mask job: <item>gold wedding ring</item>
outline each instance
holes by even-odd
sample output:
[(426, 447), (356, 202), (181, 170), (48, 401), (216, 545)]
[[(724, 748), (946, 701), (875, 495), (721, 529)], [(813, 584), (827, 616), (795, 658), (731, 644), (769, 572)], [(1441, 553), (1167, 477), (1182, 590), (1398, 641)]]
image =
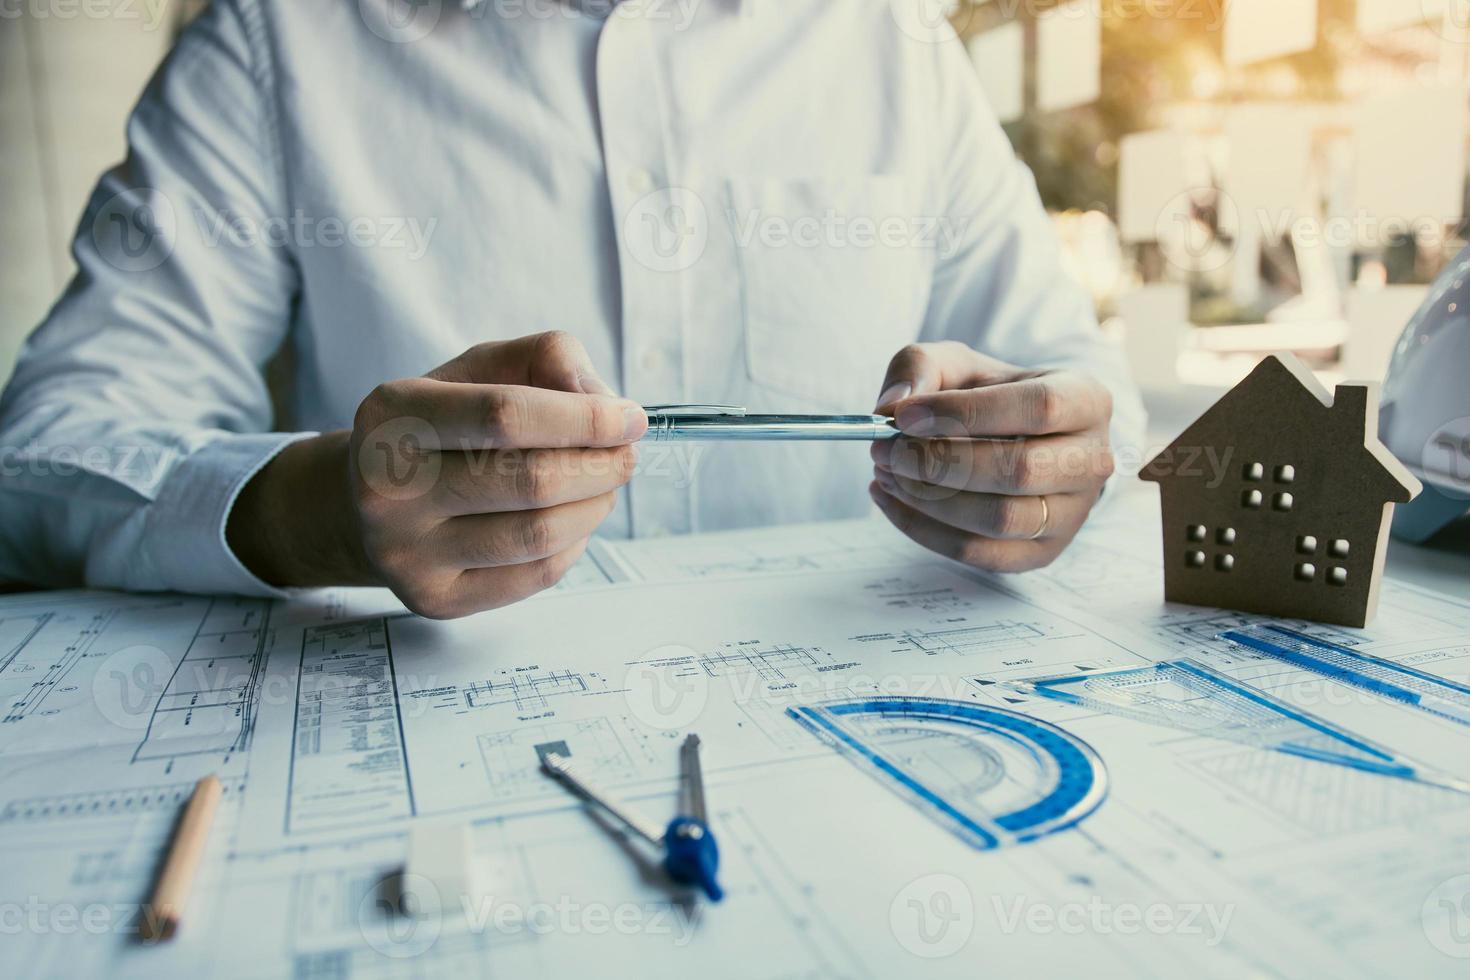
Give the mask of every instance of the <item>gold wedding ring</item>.
[(1042, 517), (1039, 528), (1032, 534), (1028, 540), (1036, 540), (1042, 537), (1048, 529), (1049, 523), (1049, 507), (1046, 496), (1044, 495), (1038, 497), (1042, 506)]

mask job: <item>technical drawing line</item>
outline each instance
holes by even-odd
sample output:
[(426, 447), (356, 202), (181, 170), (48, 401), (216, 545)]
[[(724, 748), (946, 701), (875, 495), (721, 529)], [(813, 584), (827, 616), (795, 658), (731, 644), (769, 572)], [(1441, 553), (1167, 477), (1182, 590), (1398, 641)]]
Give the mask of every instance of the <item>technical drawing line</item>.
[(410, 816), (416, 816), (418, 812), (416, 803), (401, 709), (391, 637), (391, 620), (386, 618), (383, 621), (383, 631), (389, 677), (392, 683), (392, 698), (393, 710), (398, 732), (400, 750), (402, 754), (402, 763)]
[[(175, 810), (190, 797), (195, 784), (188, 782), (70, 793), (10, 800), (0, 807), (0, 824), (34, 821), (48, 823), (61, 819), (100, 818)], [(244, 779), (226, 781), (224, 792), (238, 794), (244, 792)]]
[[(17, 617), (21, 619), (35, 619), (34, 624), (7, 653), (0, 654), (0, 673), (4, 672), (13, 662), (20, 653), (32, 640), (52, 617), (53, 613), (48, 612), (33, 616)], [(11, 622), (11, 618), (0, 620), (0, 624)]]
[(461, 693), (466, 708), (480, 708), (498, 704), (512, 703), (520, 710), (546, 707), (550, 696), (566, 694), (585, 694), (589, 688), (586, 677), (579, 672), (563, 669), (531, 674), (515, 674), (506, 679), (470, 683), (462, 688)]
[(65, 648), (61, 657), (49, 665), (46, 672), (41, 679), (35, 682), (21, 699), (10, 706), (3, 721), (16, 721), (34, 713), (57, 686), (85, 657), (91, 646), (116, 615), (117, 610), (113, 609), (103, 613), (95, 614), (76, 640)]
[(1470, 726), (1470, 687), (1387, 660), (1366, 654), (1278, 625), (1268, 624), (1259, 627), (1228, 630), (1217, 634), (1219, 638), (1331, 679), (1419, 709), (1462, 725)]
[(587, 559), (602, 577), (609, 583), (613, 583), (617, 581), (613, 574), (606, 568), (602, 559), (594, 549), (589, 548), (584, 554)]
[[(247, 622), (239, 628), (207, 630), (221, 600), (211, 599), (200, 619), (199, 624), (158, 699), (154, 703), (144, 735), (135, 748), (130, 762), (135, 763), (143, 759), (217, 753), (226, 754), (243, 751), (248, 747), (253, 728), (257, 689), (267, 652), (271, 607), (269, 602), (258, 603), (259, 623), (254, 626), (248, 625), (255, 615), (254, 610), (247, 615)], [(195, 748), (167, 747), (170, 735), (157, 735), (154, 727), (167, 728), (162, 723), (170, 713), (183, 711), (191, 714), (211, 710), (238, 711), (238, 719), (232, 726), (233, 734), (227, 744), (211, 740)], [(187, 679), (185, 664), (196, 665), (201, 658), (212, 662), (238, 660), (248, 663), (248, 675), (238, 683), (227, 683), (223, 686), (182, 689), (182, 679)], [(254, 643), (248, 650), (238, 653), (211, 654), (203, 658), (193, 657), (202, 640), (209, 638), (221, 639), (236, 634), (253, 634)], [(159, 754), (150, 754), (146, 751), (152, 742), (163, 742), (166, 748)], [(200, 701), (200, 695), (229, 694), (229, 699)], [(186, 695), (184, 702), (176, 705), (172, 700)]]

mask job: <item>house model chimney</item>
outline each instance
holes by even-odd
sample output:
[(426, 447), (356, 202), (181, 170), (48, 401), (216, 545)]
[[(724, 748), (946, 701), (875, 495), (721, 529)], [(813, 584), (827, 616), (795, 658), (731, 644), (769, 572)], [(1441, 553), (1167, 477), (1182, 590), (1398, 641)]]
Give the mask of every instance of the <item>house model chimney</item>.
[(1346, 427), (1349, 435), (1365, 444), (1377, 439), (1379, 394), (1377, 384), (1372, 382), (1345, 382), (1335, 386), (1331, 415), (1334, 425)]

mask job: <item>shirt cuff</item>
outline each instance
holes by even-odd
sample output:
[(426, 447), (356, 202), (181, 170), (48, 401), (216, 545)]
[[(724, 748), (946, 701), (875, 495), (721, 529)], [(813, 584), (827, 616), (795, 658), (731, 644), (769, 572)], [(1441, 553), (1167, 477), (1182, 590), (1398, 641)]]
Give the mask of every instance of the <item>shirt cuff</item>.
[(148, 507), (142, 544), (150, 574), (166, 589), (205, 594), (230, 594), (284, 598), (295, 592), (271, 586), (250, 572), (229, 548), (226, 539), (226, 521), (241, 490), (250, 479), (288, 445), (315, 436), (316, 432), (228, 435), (212, 441), (179, 462), (166, 479), (153, 503)]

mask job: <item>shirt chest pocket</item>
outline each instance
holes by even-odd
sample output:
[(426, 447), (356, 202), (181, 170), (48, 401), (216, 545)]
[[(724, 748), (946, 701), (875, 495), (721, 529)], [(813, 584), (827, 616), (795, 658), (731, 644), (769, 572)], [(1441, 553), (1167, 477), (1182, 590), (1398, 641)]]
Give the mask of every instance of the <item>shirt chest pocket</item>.
[(752, 382), (831, 411), (865, 411), (876, 394), (889, 358), (918, 334), (926, 301), (933, 249), (926, 247), (923, 222), (916, 214), (911, 184), (900, 176), (871, 176), (839, 179), (730, 179), (730, 226), (739, 263), (746, 366)]

